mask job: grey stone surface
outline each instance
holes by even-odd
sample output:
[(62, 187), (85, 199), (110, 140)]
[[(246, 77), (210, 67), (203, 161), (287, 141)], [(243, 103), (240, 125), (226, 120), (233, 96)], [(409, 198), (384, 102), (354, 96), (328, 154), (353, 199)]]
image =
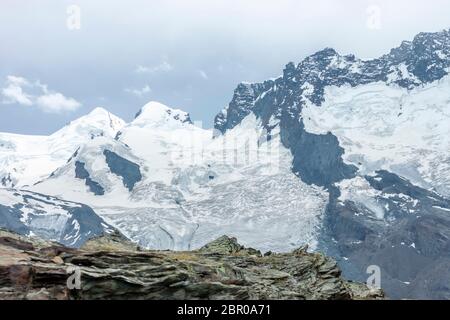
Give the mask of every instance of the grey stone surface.
[[(408, 181), (386, 171), (379, 171), (376, 176), (366, 178), (377, 189), (383, 193), (375, 199), (380, 206), (389, 208), (384, 219), (375, 219), (373, 213), (363, 204), (350, 201), (341, 202), (337, 200), (337, 193), (331, 199), (326, 220), (328, 239), (322, 243), (322, 249), (331, 255), (330, 247), (338, 247), (333, 255), (337, 257), (346, 277), (352, 279), (362, 281), (368, 277), (366, 270), (369, 265), (378, 265), (381, 270), (381, 286), (391, 298), (411, 298), (448, 299), (450, 295), (450, 219), (450, 201), (435, 193), (413, 185)], [(439, 270), (440, 272), (430, 272), (430, 270)], [(410, 198), (406, 201), (404, 195)]]
[(105, 191), (103, 187), (97, 182), (93, 180), (92, 179), (89, 174), (85, 167), (85, 163), (76, 160), (75, 165), (75, 177), (79, 179), (85, 180), (85, 184), (90, 188), (88, 189), (96, 195), (104, 195)]
[(142, 180), (142, 176), (139, 165), (136, 164), (120, 156), (113, 152), (108, 150), (104, 150), (103, 154), (104, 154), (107, 163), (112, 173), (113, 173), (121, 177), (124, 185), (129, 191), (132, 191), (134, 187), (138, 182)]

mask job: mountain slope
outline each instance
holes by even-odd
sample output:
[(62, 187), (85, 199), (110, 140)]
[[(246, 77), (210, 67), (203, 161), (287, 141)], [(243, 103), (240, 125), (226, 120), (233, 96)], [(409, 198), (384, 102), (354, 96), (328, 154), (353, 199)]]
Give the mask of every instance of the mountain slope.
[(30, 192), (7, 189), (0, 189), (0, 227), (21, 234), (30, 236), (34, 235), (63, 244), (70, 247), (78, 247), (89, 239), (95, 237), (111, 232), (115, 230), (98, 217), (92, 209), (85, 205), (66, 201), (40, 194)]
[(449, 149), (450, 83), (447, 75), (450, 65), (450, 30), (436, 33), (423, 33), (378, 59), (363, 61), (353, 56), (342, 56), (332, 49), (326, 49), (309, 56), (296, 66), (292, 63), (287, 65), (281, 77), (261, 83), (238, 85), (230, 105), (215, 117), (215, 129), (223, 134), (232, 129), (250, 114), (254, 115), (271, 136), (271, 131), (279, 132), (282, 144), (293, 154), (292, 168), (302, 181), (310, 185), (323, 186), (330, 195), (321, 230), (319, 249), (336, 257), (348, 277), (362, 279), (367, 277), (366, 268), (374, 263), (381, 268), (383, 286), (391, 297), (423, 297), (448, 298), (450, 285), (448, 271), (432, 275), (425, 270), (450, 270), (449, 252), (450, 242), (449, 172), (450, 166)]
[(0, 133), (0, 186), (7, 187), (21, 187), (34, 184), (38, 181), (47, 177), (55, 170), (64, 164), (77, 149), (88, 141), (99, 136), (103, 136), (114, 137), (118, 131), (122, 128), (125, 122), (102, 108), (96, 108), (91, 113), (72, 122), (60, 130), (49, 136), (30, 136), (4, 133)]
[[(197, 248), (225, 233), (239, 237), (245, 245), (250, 245), (262, 250), (284, 252), (306, 244), (316, 248), (318, 231), (326, 205), (327, 196), (321, 188), (304, 184), (290, 170), (291, 154), (281, 146), (277, 137), (265, 142), (260, 141), (259, 124), (254, 117), (250, 116), (223, 137), (212, 139), (212, 132), (191, 125), (187, 114), (169, 108), (153, 101), (145, 106), (133, 121), (122, 129), (115, 139), (104, 137), (95, 138), (78, 151), (64, 166), (54, 172), (52, 176), (33, 186), (31, 190), (90, 205), (101, 216), (131, 239), (147, 248), (184, 250)], [(260, 197), (262, 190), (271, 190), (264, 197)], [(107, 161), (112, 154), (115, 163)]]

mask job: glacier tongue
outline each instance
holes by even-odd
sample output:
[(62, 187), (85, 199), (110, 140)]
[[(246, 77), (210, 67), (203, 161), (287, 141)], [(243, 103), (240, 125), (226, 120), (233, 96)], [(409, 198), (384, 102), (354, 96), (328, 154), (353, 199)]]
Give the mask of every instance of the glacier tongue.
[[(266, 251), (286, 252), (306, 244), (310, 245), (312, 249), (316, 248), (321, 221), (328, 199), (328, 193), (320, 188), (306, 185), (290, 172), (290, 158), (284, 155), (282, 167), (278, 173), (268, 174), (263, 172), (267, 169), (264, 165), (238, 169), (232, 168), (220, 168), (220, 164), (211, 163), (211, 167), (193, 166), (187, 170), (182, 170), (175, 176), (177, 182), (174, 186), (153, 183), (145, 187), (144, 192), (148, 192), (147, 196), (140, 194), (141, 199), (161, 200), (158, 205), (150, 204), (141, 208), (117, 207), (96, 207), (96, 212), (132, 239), (147, 247), (161, 249), (187, 250), (201, 247), (206, 243), (224, 234), (237, 237), (245, 244)], [(207, 170), (214, 173), (213, 181), (201, 180), (193, 181), (188, 178), (201, 176)]]

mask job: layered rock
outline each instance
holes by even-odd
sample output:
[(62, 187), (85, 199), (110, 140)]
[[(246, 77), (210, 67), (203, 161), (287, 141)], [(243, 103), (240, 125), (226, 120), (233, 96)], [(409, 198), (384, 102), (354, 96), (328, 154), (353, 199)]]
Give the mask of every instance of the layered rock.
[[(341, 278), (339, 269), (333, 260), (322, 255), (299, 250), (285, 254), (269, 254), (262, 256), (260, 252), (240, 246), (234, 238), (222, 237), (197, 251), (184, 252), (162, 251), (143, 251), (135, 247), (118, 235), (111, 235), (106, 238), (91, 239), (82, 249), (72, 249), (53, 243), (34, 238), (27, 238), (0, 230), (0, 299), (376, 299), (384, 297), (380, 290), (369, 290), (365, 285), (346, 281)], [(67, 283), (71, 272), (80, 273), (80, 286), (69, 289)]]

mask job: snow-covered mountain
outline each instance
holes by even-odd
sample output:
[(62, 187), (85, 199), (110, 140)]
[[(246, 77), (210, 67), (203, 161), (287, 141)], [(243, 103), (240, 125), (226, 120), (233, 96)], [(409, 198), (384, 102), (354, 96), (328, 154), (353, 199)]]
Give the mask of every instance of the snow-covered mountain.
[(223, 133), (227, 133), (252, 113), (270, 134), (273, 129), (279, 132), (282, 144), (292, 152), (292, 169), (305, 184), (321, 186), (327, 190), (329, 198), (323, 221), (319, 250), (325, 251), (337, 258), (347, 276), (362, 280), (367, 277), (366, 269), (370, 264), (381, 267), (383, 288), (393, 297), (450, 297), (450, 195), (449, 191), (450, 147), (450, 82), (448, 73), (450, 65), (450, 30), (436, 33), (420, 33), (411, 42), (406, 41), (386, 55), (374, 60), (362, 61), (351, 55), (342, 56), (332, 49), (325, 49), (310, 56), (297, 65), (289, 62), (280, 78), (254, 84), (242, 83), (237, 87), (230, 105), (217, 115), (214, 128)]
[(111, 114), (103, 108), (96, 108), (91, 113), (72, 122), (60, 130), (49, 136), (32, 136), (4, 133), (0, 133), (0, 186), (7, 187), (22, 187), (27, 185), (31, 185), (42, 179), (47, 177), (55, 170), (64, 164), (77, 149), (78, 147), (99, 136), (114, 137), (119, 130), (124, 126), (125, 122), (121, 119)]
[[(260, 141), (259, 124), (254, 116), (250, 116), (238, 126), (222, 137), (214, 139), (212, 131), (196, 127), (190, 122), (188, 114), (152, 101), (142, 108), (133, 121), (122, 128), (114, 139), (110, 137), (97, 137), (79, 148), (65, 165), (56, 170), (52, 175), (31, 187), (33, 191), (76, 202), (85, 203), (94, 208), (95, 212), (131, 239), (146, 247), (161, 249), (173, 249), (184, 250), (198, 248), (224, 234), (238, 237), (243, 243), (268, 251), (287, 251), (308, 243), (313, 248), (317, 246), (320, 222), (326, 206), (327, 195), (322, 188), (305, 184), (290, 171), (292, 157), (275, 136), (269, 141)], [(271, 190), (270, 194), (261, 198), (261, 190)]]
[[(352, 56), (342, 56), (332, 49), (325, 49), (306, 58), (297, 65), (289, 62), (280, 78), (259, 83), (239, 83), (228, 107), (216, 116), (214, 131), (195, 127), (187, 113), (152, 101), (144, 106), (128, 124), (102, 109), (97, 109), (48, 137), (37, 137), (0, 134), (0, 179), (5, 189), (0, 189), (1, 226), (18, 230), (25, 234), (36, 233), (73, 245), (79, 245), (84, 239), (115, 228), (142, 246), (159, 249), (195, 249), (224, 234), (237, 237), (242, 244), (266, 251), (287, 251), (306, 244), (313, 250), (324, 251), (337, 259), (348, 278), (365, 281), (367, 267), (374, 264), (381, 268), (382, 286), (391, 297), (450, 298), (450, 79), (450, 30), (436, 33), (423, 33), (378, 59), (364, 61)], [(85, 218), (90, 222), (74, 237), (66, 225), (81, 226)], [(80, 206), (84, 208), (74, 224), (67, 212)]]

